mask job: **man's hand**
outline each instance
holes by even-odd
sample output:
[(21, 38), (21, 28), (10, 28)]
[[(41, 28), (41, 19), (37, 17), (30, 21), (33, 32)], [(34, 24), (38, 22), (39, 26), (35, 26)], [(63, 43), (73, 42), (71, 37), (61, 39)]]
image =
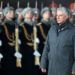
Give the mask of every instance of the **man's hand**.
[(44, 73), (46, 73), (46, 69), (42, 68), (41, 67), (41, 71)]
[(72, 72), (72, 75), (75, 75), (75, 72)]

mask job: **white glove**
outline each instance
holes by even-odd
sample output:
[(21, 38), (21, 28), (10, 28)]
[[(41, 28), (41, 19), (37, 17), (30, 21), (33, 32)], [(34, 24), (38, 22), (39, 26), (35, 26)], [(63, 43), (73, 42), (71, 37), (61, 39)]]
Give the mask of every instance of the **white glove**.
[(2, 41), (0, 39), (0, 46), (2, 46)]
[(19, 45), (21, 45), (21, 40), (19, 38), (18, 41)]
[(35, 39), (36, 43), (38, 43), (39, 45), (40, 42), (39, 38), (37, 38)]
[(34, 52), (34, 56), (36, 56), (40, 57), (41, 55), (37, 50)]
[(4, 58), (3, 57), (3, 56), (0, 52), (0, 59)]
[(20, 52), (16, 52), (14, 55), (15, 57), (21, 59), (22, 58), (22, 54)]

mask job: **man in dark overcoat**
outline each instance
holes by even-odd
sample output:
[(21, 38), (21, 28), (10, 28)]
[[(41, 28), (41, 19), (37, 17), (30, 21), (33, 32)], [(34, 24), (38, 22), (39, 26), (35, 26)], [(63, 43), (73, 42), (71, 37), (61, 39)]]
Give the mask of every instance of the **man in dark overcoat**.
[(59, 7), (58, 9), (57, 7), (56, 16), (56, 23), (53, 23), (53, 25), (51, 27), (47, 37), (46, 44), (44, 48), (43, 54), (42, 55), (40, 67), (42, 72), (46, 72), (48, 67), (48, 75), (71, 75), (73, 66), (74, 66), (75, 52), (75, 27), (70, 23), (69, 18), (69, 14), (68, 9), (67, 9), (64, 7)]

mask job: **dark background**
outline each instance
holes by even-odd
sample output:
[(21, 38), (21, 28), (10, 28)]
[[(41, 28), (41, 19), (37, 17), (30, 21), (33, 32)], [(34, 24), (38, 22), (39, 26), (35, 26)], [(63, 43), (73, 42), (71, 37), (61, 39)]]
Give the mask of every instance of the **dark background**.
[[(16, 8), (17, 6), (17, 2), (19, 1), (20, 3), (20, 7), (24, 7), (22, 8), (26, 7), (28, 2), (30, 2), (30, 6), (32, 7), (36, 6), (35, 5), (36, 0), (4, 0), (0, 0), (0, 2), (3, 1), (3, 7), (5, 7), (9, 1), (10, 6), (12, 6)], [(38, 8), (41, 8), (41, 4), (43, 1), (43, 6), (49, 6), (52, 2), (53, 1), (57, 4), (62, 4), (64, 6), (68, 7), (71, 2), (74, 2), (74, 0), (37, 0), (38, 4)]]

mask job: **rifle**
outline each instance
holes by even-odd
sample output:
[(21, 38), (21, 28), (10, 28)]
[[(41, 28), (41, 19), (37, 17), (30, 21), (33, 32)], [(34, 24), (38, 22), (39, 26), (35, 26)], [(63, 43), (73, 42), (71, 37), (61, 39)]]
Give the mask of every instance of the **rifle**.
[(16, 54), (15, 52), (16, 62), (16, 67), (21, 68), (22, 67), (21, 60), (22, 56), (20, 52), (19, 51), (19, 30), (18, 26), (16, 26), (15, 31), (15, 46)]
[(39, 39), (38, 41), (37, 34), (37, 29), (35, 25), (33, 29), (34, 33), (34, 51), (35, 61), (35, 65), (40, 65), (40, 56), (41, 56), (37, 49), (38, 47)]

